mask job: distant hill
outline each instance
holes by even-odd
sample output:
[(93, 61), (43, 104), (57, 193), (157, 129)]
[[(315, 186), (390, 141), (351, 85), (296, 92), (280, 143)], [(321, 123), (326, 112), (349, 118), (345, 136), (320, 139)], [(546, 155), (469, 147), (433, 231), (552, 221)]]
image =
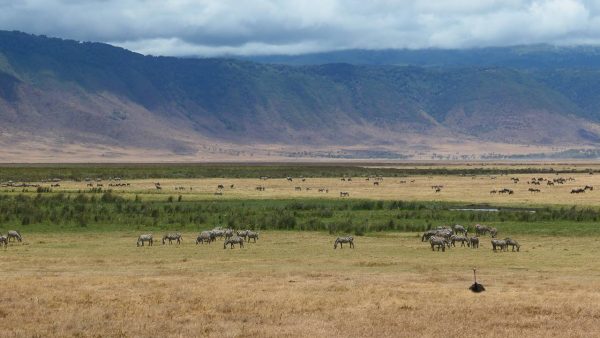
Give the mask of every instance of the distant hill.
[[(492, 53), (499, 62), (459, 61), (482, 58), (483, 52), (455, 51), (456, 56), (445, 58), (436, 51), (410, 52), (411, 58), (397, 58), (406, 51), (383, 51), (379, 62), (336, 63), (297, 65), (267, 64), (244, 60), (224, 59), (201, 59), (145, 56), (105, 44), (72, 41), (0, 30), (0, 135), (1, 157), (13, 159), (35, 153), (36, 160), (58, 156), (80, 159), (88, 154), (95, 159), (167, 157), (171, 159), (269, 158), (278, 156), (343, 158), (362, 157), (407, 158), (435, 153), (476, 154), (534, 147), (530, 152), (577, 147), (595, 148), (600, 142), (600, 59), (594, 55), (596, 49), (574, 48), (545, 51), (545, 47), (533, 47), (526, 58), (513, 58), (515, 50), (501, 58), (502, 50)], [(354, 60), (367, 57), (357, 51)], [(320, 62), (327, 62), (327, 58), (315, 57)]]

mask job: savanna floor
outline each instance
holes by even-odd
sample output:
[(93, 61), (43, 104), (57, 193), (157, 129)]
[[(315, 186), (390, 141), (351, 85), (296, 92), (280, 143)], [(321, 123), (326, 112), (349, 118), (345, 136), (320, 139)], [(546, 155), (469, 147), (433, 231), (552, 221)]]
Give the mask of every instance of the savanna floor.
[[(119, 337), (186, 337), (193, 336), (238, 337), (308, 336), (315, 337), (379, 337), (452, 336), (587, 337), (600, 335), (600, 270), (598, 238), (524, 236), (517, 238), (522, 244), (521, 252), (492, 252), (488, 237), (478, 250), (457, 247), (444, 252), (435, 252), (414, 233), (380, 234), (355, 238), (356, 248), (333, 249), (333, 237), (325, 233), (263, 232), (257, 243), (249, 243), (242, 249), (224, 249), (221, 242), (195, 246), (193, 233), (185, 233), (183, 245), (162, 245), (157, 241), (153, 247), (135, 247), (136, 233), (111, 232), (107, 233), (25, 234), (25, 242), (1, 250), (0, 336), (55, 337), (78, 336)], [(488, 290), (476, 295), (467, 289), (472, 282), (472, 267), (478, 267), (478, 279)]]

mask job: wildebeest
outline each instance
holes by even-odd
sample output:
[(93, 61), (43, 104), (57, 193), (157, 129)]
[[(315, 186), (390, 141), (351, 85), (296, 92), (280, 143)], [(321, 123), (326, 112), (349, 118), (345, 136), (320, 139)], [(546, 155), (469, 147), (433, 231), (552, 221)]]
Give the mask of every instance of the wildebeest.
[(340, 197), (348, 197), (350, 196), (349, 192), (340, 192)]
[(263, 186), (257, 186), (256, 189), (258, 191), (264, 191), (267, 189)]
[(244, 244), (244, 239), (240, 237), (236, 236), (225, 240), (224, 243), (224, 250), (228, 244), (232, 247), (231, 248), (232, 250), (235, 244), (239, 244), (240, 248), (243, 248)]
[(22, 237), (19, 230), (9, 230), (7, 234), (7, 240), (10, 241), (11, 239), (16, 240), (19, 242), (22, 242)]
[(493, 251), (496, 251), (498, 247), (500, 250), (501, 251), (507, 251), (507, 244), (505, 240), (493, 239), (491, 241)]
[(153, 244), (153, 238), (152, 234), (143, 234), (138, 237), (137, 244), (138, 248), (140, 246), (144, 246), (144, 242), (148, 242), (151, 247)]
[(507, 247), (510, 246), (512, 246), (512, 251), (515, 251), (515, 246), (518, 253), (520, 249), (520, 245), (517, 241), (507, 237), (503, 240), (506, 242)]
[(206, 243), (210, 244), (215, 239), (213, 233), (210, 231), (202, 231), (198, 236), (196, 240), (196, 244), (202, 243)]
[(259, 233), (258, 232), (248, 231), (247, 232), (247, 241), (249, 242), (251, 238), (252, 239), (253, 239), (255, 243), (256, 241), (259, 237)]
[(169, 244), (172, 244), (172, 241), (177, 241), (177, 244), (180, 244), (182, 240), (182, 235), (179, 233), (167, 233), (169, 234), (165, 234), (162, 239), (162, 244), (165, 245), (167, 239), (169, 242)]
[(337, 237), (334, 243), (334, 249), (336, 249), (338, 244), (339, 244), (341, 249), (343, 249), (343, 243), (348, 243), (350, 247), (350, 248), (354, 248), (353, 238), (352, 236), (349, 236), (345, 237)]
[(594, 187), (593, 189), (593, 186), (587, 185), (582, 189), (587, 190), (593, 191)]
[(377, 182), (373, 182), (373, 183), (375, 186), (379, 186), (379, 182), (375, 181)]
[(534, 193), (539, 192), (542, 190), (535, 188), (530, 188), (527, 190)]
[(295, 189), (295, 191), (300, 191), (303, 189), (299, 186), (296, 186)]
[(436, 251), (433, 249), (437, 246), (438, 251), (440, 251), (440, 249), (444, 252), (445, 252), (445, 248), (448, 244), (447, 240), (445, 238), (437, 236), (433, 236), (429, 238), (430, 246), (431, 244), (432, 251)]
[(469, 240), (468, 245), (472, 248), (474, 249), (479, 247), (479, 238), (477, 237), (470, 237)]
[(578, 188), (576, 189), (572, 189), (570, 193), (573, 194), (573, 193), (577, 194), (581, 193), (585, 193), (586, 190), (582, 188)]

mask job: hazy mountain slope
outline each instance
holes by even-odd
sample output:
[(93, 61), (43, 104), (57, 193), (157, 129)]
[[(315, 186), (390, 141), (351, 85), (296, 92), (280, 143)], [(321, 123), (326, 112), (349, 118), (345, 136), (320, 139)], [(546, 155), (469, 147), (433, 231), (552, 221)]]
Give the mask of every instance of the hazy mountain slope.
[(435, 149), (443, 143), (480, 142), (550, 145), (593, 145), (600, 141), (598, 105), (600, 94), (590, 88), (600, 84), (594, 69), (518, 69), (474, 66), (464, 67), (425, 67), (382, 65), (354, 65), (339, 63), (309, 66), (270, 65), (230, 59), (187, 59), (145, 56), (100, 43), (82, 43), (12, 32), (0, 32), (0, 136), (5, 144), (16, 144), (30, 137), (53, 143), (58, 150), (63, 145), (93, 144), (109, 147), (163, 150), (169, 152), (192, 155), (208, 145), (228, 144), (233, 148), (272, 145), (298, 146), (313, 150), (352, 146), (376, 150), (390, 147), (398, 150)]

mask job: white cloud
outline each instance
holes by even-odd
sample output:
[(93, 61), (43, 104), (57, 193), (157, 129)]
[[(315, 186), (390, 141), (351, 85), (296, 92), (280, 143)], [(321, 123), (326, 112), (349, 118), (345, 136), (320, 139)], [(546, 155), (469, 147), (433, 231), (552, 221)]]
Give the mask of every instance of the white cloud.
[(0, 0), (0, 28), (74, 39), (109, 42), (147, 54), (162, 55), (201, 55), (210, 56), (228, 54), (300, 53), (351, 48), (402, 48), (499, 46), (534, 43), (569, 44), (597, 44), (600, 39), (600, 3), (592, 0), (371, 0), (321, 0), (317, 1), (295, 0), (175, 0), (168, 1), (142, 0), (26, 0), (20, 1)]

